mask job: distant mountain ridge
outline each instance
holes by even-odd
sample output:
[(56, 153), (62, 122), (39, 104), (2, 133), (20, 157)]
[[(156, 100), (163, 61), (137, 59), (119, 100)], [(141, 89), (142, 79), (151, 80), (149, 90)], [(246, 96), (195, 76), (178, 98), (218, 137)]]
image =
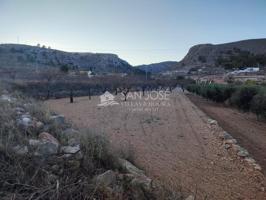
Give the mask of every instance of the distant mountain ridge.
[(14, 67), (18, 68), (29, 67), (43, 67), (47, 66), (52, 67), (59, 67), (63, 65), (66, 65), (73, 69), (77, 68), (81, 70), (91, 70), (97, 73), (128, 73), (136, 71), (129, 63), (123, 60), (114, 54), (100, 53), (80, 53), (66, 52), (58, 50), (53, 49), (34, 46), (25, 45), (17, 44), (0, 44), (0, 68), (6, 67), (4, 68)]
[(136, 66), (138, 68), (144, 71), (146, 71), (152, 73), (160, 73), (166, 71), (171, 70), (177, 67), (178, 63), (177, 61), (164, 61), (166, 62), (155, 63), (146, 65), (142, 65)]
[[(14, 67), (21, 70), (25, 68), (32, 69), (38, 67), (40, 68), (48, 66), (53, 67), (59, 67), (63, 65), (66, 65), (74, 69), (85, 70), (91, 70), (97, 73), (143, 73), (146, 71), (155, 74), (172, 71), (177, 71), (188, 72), (191, 68), (214, 67), (225, 67), (224, 65), (231, 57), (244, 52), (248, 52), (253, 55), (265, 55), (262, 59), (266, 58), (266, 39), (252, 39), (246, 40), (221, 44), (202, 44), (196, 45), (190, 48), (186, 56), (180, 61), (168, 61), (146, 65), (141, 65), (133, 67), (127, 62), (114, 54), (100, 53), (84, 53), (66, 52), (53, 49), (34, 46), (15, 44), (0, 44), (0, 69)], [(245, 54), (241, 54), (242, 58), (245, 57)], [(222, 62), (219, 65), (219, 58)], [(230, 64), (234, 66), (234, 61)], [(266, 63), (265, 60), (262, 62)]]
[(244, 40), (240, 41), (221, 44), (202, 44), (196, 45), (190, 48), (187, 54), (180, 62), (183, 66), (198, 66), (198, 67), (207, 65), (212, 66), (216, 65), (216, 62), (219, 57), (227, 58), (231, 56), (234, 52), (241, 51), (246, 51), (251, 53), (255, 55), (260, 54), (266, 54), (266, 39), (251, 39), (249, 40)]
[(170, 71), (182, 71), (180, 72), (188, 71), (192, 68), (196, 68), (207, 67), (211, 68), (218, 67), (223, 67), (224, 62), (220, 65), (218, 61), (222, 58), (223, 60), (230, 59), (231, 56), (235, 56), (241, 53), (249, 52), (249, 54), (256, 55), (265, 55), (266, 59), (266, 39), (252, 39), (248, 40), (245, 40), (234, 42), (219, 44), (199, 44), (191, 47), (185, 57), (179, 62), (175, 61), (169, 61), (157, 63), (146, 65), (140, 65), (135, 67), (145, 71), (146, 70), (151, 73), (156, 74), (165, 72)]

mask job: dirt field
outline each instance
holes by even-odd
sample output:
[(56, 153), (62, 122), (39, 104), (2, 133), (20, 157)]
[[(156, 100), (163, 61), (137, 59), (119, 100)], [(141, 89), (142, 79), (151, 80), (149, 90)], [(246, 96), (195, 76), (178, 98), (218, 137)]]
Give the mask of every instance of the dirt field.
[(135, 103), (141, 104), (145, 100), (128, 100), (129, 105), (121, 105), (122, 101), (119, 99), (119, 105), (104, 107), (97, 106), (100, 102), (99, 97), (93, 97), (91, 101), (86, 97), (75, 98), (75, 104), (69, 104), (69, 99), (51, 100), (45, 103), (53, 110), (63, 114), (80, 128), (89, 128), (100, 133), (105, 134), (109, 137), (114, 147), (123, 148), (133, 148), (136, 160), (136, 164), (145, 170), (149, 176), (160, 181), (170, 188), (189, 194), (195, 194), (198, 200), (203, 199), (220, 200), (233, 199), (231, 200), (242, 199), (250, 200), (254, 199), (258, 200), (266, 198), (263, 188), (264, 179), (259, 172), (245, 166), (240, 160), (229, 155), (219, 139), (214, 136), (206, 122), (208, 118), (183, 94), (178, 92), (174, 92), (168, 101), (168, 105), (164, 107), (161, 103), (156, 109), (148, 110), (141, 110), (139, 105), (137, 110), (131, 110), (137, 107)]
[(207, 100), (195, 95), (189, 95), (190, 100), (194, 103), (209, 116), (218, 121), (221, 126), (235, 138), (236, 138), (241, 145), (249, 151), (256, 160), (262, 167), (264, 174), (266, 174), (266, 153), (265, 155), (266, 149), (266, 122), (261, 122), (257, 120), (255, 115), (241, 112), (235, 109), (230, 108)]

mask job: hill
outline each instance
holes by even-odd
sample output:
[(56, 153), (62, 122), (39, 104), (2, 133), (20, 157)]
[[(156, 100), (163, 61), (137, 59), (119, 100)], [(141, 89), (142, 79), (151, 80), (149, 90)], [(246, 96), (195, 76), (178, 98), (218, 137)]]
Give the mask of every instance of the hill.
[(83, 70), (91, 70), (97, 73), (128, 73), (137, 71), (129, 63), (124, 60), (120, 59), (117, 55), (113, 54), (97, 53), (80, 53), (66, 52), (58, 50), (42, 47), (25, 45), (15, 44), (0, 44), (0, 69), (11, 68), (15, 68), (18, 70), (22, 70), (35, 68), (68, 66), (69, 68)]
[[(261, 62), (253, 56), (257, 55), (266, 55), (266, 39), (249, 39), (251, 40), (246, 40), (228, 43), (220, 44), (202, 44), (196, 45), (190, 48), (189, 52), (187, 54), (180, 62), (183, 66), (191, 66), (195, 67), (208, 66), (217, 66), (224, 67), (225, 62), (219, 62), (219, 60), (225, 60), (229, 61), (233, 59), (238, 59), (239, 60), (250, 55), (250, 59), (247, 63), (252, 65)], [(252, 59), (254, 61), (249, 61)], [(246, 64), (245, 62), (242, 64)]]
[(166, 62), (154, 63), (146, 65), (142, 65), (136, 66), (137, 68), (142, 70), (145, 71), (147, 70), (147, 72), (154, 73), (159, 73), (173, 69), (178, 66), (178, 62), (174, 61), (164, 61)]

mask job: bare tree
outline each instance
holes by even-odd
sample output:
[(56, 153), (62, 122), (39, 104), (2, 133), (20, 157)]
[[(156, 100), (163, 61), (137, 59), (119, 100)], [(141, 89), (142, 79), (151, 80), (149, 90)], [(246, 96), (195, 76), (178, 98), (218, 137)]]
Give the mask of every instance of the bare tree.
[(46, 99), (49, 99), (51, 94), (51, 88), (52, 82), (56, 80), (56, 78), (57, 80), (60, 74), (59, 70), (51, 68), (47, 68), (45, 71), (39, 72), (41, 78), (46, 85)]

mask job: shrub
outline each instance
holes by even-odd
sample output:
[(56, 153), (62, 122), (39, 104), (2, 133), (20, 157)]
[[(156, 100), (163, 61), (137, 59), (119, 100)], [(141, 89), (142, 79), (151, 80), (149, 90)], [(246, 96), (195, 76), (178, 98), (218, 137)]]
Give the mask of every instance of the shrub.
[(116, 168), (117, 161), (117, 157), (111, 152), (110, 144), (107, 139), (102, 135), (104, 134), (97, 134), (90, 130), (86, 130), (82, 133), (80, 141), (81, 145), (81, 149), (84, 155), (83, 158), (83, 165), (87, 167), (85, 168), (90, 171), (94, 171), (95, 169), (103, 167), (107, 169), (114, 168)]
[(188, 91), (192, 92), (216, 102), (223, 102), (230, 98), (232, 95), (232, 93), (237, 89), (233, 86), (229, 85), (211, 84), (196, 84), (198, 85), (192, 84), (194, 85), (189, 85), (187, 88)]
[(249, 111), (250, 109), (252, 98), (258, 93), (259, 89), (257, 86), (241, 86), (240, 89), (239, 89), (234, 93), (230, 99), (230, 103), (235, 106), (244, 111)]
[(266, 90), (264, 86), (252, 85), (254, 84), (248, 85), (241, 85), (243, 86), (236, 85), (208, 84), (192, 84), (187, 86), (187, 90), (191, 92), (216, 102), (224, 102), (236, 107), (244, 111), (251, 111), (255, 113), (259, 117), (266, 117)]
[(253, 97), (251, 104), (251, 111), (255, 113), (259, 119), (261, 117), (266, 118), (266, 90), (264, 89), (265, 90), (260, 90), (260, 92)]

